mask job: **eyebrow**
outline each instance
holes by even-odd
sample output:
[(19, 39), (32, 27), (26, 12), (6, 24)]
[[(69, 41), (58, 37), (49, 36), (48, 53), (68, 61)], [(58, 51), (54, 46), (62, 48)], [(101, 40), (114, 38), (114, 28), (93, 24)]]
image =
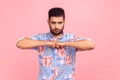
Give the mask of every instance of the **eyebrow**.
[(51, 23), (64, 23), (61, 21), (59, 22), (51, 21)]

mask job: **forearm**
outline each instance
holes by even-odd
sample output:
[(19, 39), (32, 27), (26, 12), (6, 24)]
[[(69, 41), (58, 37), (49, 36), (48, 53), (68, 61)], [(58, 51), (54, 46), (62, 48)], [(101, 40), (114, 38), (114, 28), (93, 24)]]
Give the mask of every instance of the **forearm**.
[(73, 47), (79, 50), (90, 50), (95, 48), (93, 47), (95, 47), (93, 42), (88, 40), (79, 40), (81, 41), (68, 42), (64, 42), (64, 46), (68, 46)]
[(28, 38), (24, 38), (20, 40), (16, 43), (16, 46), (19, 48), (26, 49), (35, 48), (36, 47), (45, 45), (46, 41), (33, 40)]

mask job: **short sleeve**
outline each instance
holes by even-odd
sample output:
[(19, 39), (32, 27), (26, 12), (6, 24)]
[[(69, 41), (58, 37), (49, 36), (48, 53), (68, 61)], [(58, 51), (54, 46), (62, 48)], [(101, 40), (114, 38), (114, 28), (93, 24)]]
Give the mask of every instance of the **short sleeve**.
[(77, 35), (73, 35), (70, 37), (70, 41), (74, 41), (83, 40), (87, 40), (92, 41), (92, 39), (90, 38), (85, 38)]
[(39, 37), (38, 33), (37, 35), (35, 35), (31, 37), (30, 38), (34, 40), (40, 40)]
[[(77, 41), (88, 40), (92, 42), (94, 41), (90, 38), (86, 38), (79, 36), (73, 35), (70, 37), (70, 41)], [(76, 51), (81, 51), (78, 49), (76, 49)]]
[[(30, 37), (30, 39), (35, 40), (44, 40), (45, 36), (44, 38), (45, 35), (43, 33), (39, 33), (39, 34), (34, 35)], [(39, 48), (40, 47), (37, 47), (33, 48), (33, 50), (38, 50)]]

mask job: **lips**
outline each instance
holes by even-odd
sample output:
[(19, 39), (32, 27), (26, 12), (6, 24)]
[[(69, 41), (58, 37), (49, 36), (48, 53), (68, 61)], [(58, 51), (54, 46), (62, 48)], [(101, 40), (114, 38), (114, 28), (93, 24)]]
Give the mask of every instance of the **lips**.
[(52, 31), (59, 32), (61, 30), (55, 29)]

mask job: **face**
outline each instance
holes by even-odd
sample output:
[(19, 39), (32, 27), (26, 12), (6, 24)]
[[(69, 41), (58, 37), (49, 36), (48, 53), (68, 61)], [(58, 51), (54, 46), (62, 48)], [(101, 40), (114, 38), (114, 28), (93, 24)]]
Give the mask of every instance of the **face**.
[(59, 35), (63, 33), (64, 26), (65, 22), (63, 18), (64, 17), (50, 17), (50, 20), (49, 18), (48, 23), (50, 28), (50, 32), (54, 35)]

